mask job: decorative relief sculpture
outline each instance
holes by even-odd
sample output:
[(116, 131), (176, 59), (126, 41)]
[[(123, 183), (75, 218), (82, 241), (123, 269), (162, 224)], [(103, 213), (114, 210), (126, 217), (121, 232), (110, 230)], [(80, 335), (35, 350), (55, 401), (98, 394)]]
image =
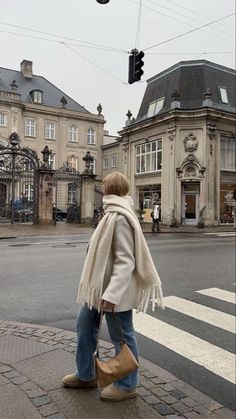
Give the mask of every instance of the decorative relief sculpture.
[(192, 152), (197, 150), (198, 146), (198, 141), (194, 135), (193, 132), (186, 137), (185, 138), (183, 142), (184, 142), (185, 151), (188, 152), (192, 153)]
[(210, 155), (212, 155), (213, 151), (213, 143), (215, 138), (216, 126), (214, 124), (210, 123), (208, 123), (207, 126), (207, 133), (209, 137), (209, 141)]
[(179, 178), (184, 178), (188, 179), (195, 178), (200, 178), (204, 177), (204, 173), (206, 168), (203, 166), (201, 164), (194, 154), (189, 154), (182, 163), (180, 167), (176, 168), (177, 174)]
[(176, 127), (174, 126), (169, 126), (167, 129), (168, 138), (170, 141), (170, 150), (171, 148), (170, 154), (174, 153), (173, 152), (173, 144), (176, 137)]

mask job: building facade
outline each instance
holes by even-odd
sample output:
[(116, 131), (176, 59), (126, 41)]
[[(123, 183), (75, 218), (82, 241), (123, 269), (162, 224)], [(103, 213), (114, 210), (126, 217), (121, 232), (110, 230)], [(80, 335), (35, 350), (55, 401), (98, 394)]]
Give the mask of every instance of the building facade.
[[(23, 60), (19, 71), (4, 68), (0, 68), (0, 144), (7, 144), (7, 139), (12, 132), (16, 132), (20, 137), (22, 146), (35, 150), (41, 160), (41, 152), (47, 144), (51, 152), (49, 162), (52, 169), (57, 170), (66, 165), (76, 171), (83, 172), (85, 165), (83, 159), (88, 150), (93, 158), (92, 168), (98, 182), (101, 182), (102, 172), (102, 153), (104, 118), (101, 113), (102, 109), (98, 106), (98, 114), (91, 113), (43, 77), (33, 74), (32, 61)], [(64, 210), (77, 199), (75, 190), (69, 182), (63, 181), (58, 187), (58, 197), (54, 197), (60, 209)], [(6, 182), (0, 180), (0, 192), (2, 199), (10, 200), (10, 190)], [(19, 192), (19, 197), (30, 198), (32, 185), (25, 184)]]
[(172, 225), (184, 224), (213, 226), (223, 222), (232, 222), (235, 202), (233, 198), (236, 190), (236, 183), (235, 88), (235, 70), (204, 60), (197, 60), (179, 63), (148, 80), (145, 93), (136, 120), (129, 111), (126, 127), (119, 132), (120, 136), (115, 145), (103, 147), (103, 174), (111, 171), (112, 167), (107, 168), (107, 161), (111, 161), (111, 156), (116, 153), (118, 162), (117, 169), (125, 173), (130, 181), (131, 193), (134, 198), (136, 209), (145, 209), (145, 221), (151, 221), (150, 214), (152, 210), (154, 200), (158, 201), (161, 206), (161, 220), (163, 224)]

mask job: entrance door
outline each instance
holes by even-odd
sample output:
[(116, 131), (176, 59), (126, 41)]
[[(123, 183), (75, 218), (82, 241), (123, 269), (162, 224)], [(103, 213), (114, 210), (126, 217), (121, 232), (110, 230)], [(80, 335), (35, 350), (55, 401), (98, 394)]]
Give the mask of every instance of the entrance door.
[(191, 183), (185, 183), (187, 184), (183, 184), (183, 188), (182, 192), (183, 194), (183, 198), (182, 203), (183, 201), (182, 213), (183, 223), (189, 225), (196, 225), (198, 220), (198, 216), (199, 196), (199, 183), (189, 184)]

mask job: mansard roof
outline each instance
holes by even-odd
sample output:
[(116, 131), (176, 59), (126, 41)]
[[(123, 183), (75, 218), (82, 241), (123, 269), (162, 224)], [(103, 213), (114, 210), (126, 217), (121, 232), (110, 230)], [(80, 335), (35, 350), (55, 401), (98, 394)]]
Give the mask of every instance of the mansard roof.
[(24, 76), (21, 71), (14, 70), (6, 68), (0, 67), (0, 91), (5, 92), (11, 92), (11, 85), (14, 79), (18, 89), (14, 91), (21, 95), (21, 103), (32, 103), (32, 98), (30, 93), (33, 91), (41, 91), (43, 94), (43, 100), (42, 105), (51, 107), (56, 108), (61, 108), (62, 106), (61, 99), (63, 95), (66, 100), (65, 109), (90, 114), (86, 109), (49, 81), (42, 76), (32, 74), (32, 77), (30, 78)]
[[(179, 108), (182, 110), (190, 110), (202, 108), (206, 106), (227, 112), (235, 112), (235, 82), (236, 73), (233, 69), (205, 60), (196, 60), (192, 61), (182, 61), (151, 78), (147, 80), (147, 86), (135, 123), (148, 118), (148, 114), (149, 104), (159, 99), (164, 98), (164, 103), (162, 108), (157, 115), (168, 112), (172, 109), (171, 104), (173, 100), (172, 96), (174, 92), (178, 93)], [(220, 94), (220, 87), (226, 89), (228, 98), (228, 104), (222, 102)], [(210, 91), (210, 97), (211, 105), (204, 104), (206, 91)]]

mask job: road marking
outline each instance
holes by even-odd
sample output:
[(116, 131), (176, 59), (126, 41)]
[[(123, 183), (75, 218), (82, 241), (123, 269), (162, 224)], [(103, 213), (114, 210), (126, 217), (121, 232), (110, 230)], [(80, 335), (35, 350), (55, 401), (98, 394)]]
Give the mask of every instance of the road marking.
[(232, 236), (234, 237), (236, 236), (236, 232), (207, 232), (203, 234), (208, 235), (213, 235), (221, 237), (228, 237)]
[(232, 333), (236, 333), (235, 328), (235, 316), (225, 313), (219, 311), (202, 305), (188, 300), (173, 296), (169, 296), (164, 298), (164, 302), (165, 306), (189, 316), (220, 328)]
[(228, 381), (235, 383), (235, 355), (229, 352), (186, 332), (144, 313), (134, 313), (134, 327), (137, 332), (188, 359), (202, 366), (208, 370)]
[(212, 297), (218, 299), (223, 300), (230, 303), (236, 304), (236, 294), (232, 292), (224, 290), (217, 288), (211, 288), (207, 289), (196, 291), (197, 292), (204, 295)]

